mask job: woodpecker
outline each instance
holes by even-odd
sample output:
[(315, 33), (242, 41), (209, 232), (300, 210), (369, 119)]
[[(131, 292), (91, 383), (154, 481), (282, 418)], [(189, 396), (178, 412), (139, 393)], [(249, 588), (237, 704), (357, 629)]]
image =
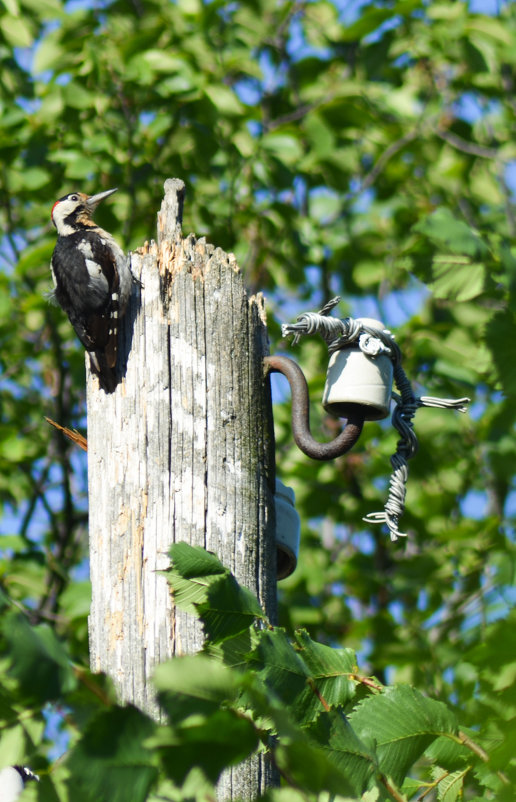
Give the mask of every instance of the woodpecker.
[(27, 781), (33, 780), (39, 782), (39, 776), (26, 767), (16, 765), (6, 767), (0, 771), (0, 798), (1, 802), (15, 802), (21, 794)]
[(54, 203), (50, 218), (57, 231), (58, 237), (51, 261), (51, 269), (54, 286), (53, 297), (66, 313), (79, 339), (89, 353), (92, 371), (98, 374), (100, 385), (110, 393), (116, 386), (115, 370), (117, 355), (119, 323), (126, 309), (131, 291), (132, 279), (128, 259), (111, 234), (96, 225), (92, 218), (94, 212), (100, 202), (114, 193), (116, 188), (90, 196), (77, 192), (66, 195)]

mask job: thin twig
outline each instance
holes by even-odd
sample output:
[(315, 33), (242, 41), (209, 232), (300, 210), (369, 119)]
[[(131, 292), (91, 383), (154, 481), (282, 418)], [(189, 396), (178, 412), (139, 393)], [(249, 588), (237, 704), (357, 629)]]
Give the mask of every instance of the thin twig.
[(439, 783), (447, 777), (450, 773), (449, 771), (445, 771), (442, 775), (439, 776), (436, 780), (431, 783), (429, 783), (425, 790), (417, 797), (417, 802), (420, 802), (439, 785)]
[(367, 173), (358, 190), (348, 194), (347, 198), (348, 200), (360, 194), (367, 189), (374, 183), (385, 167), (387, 163), (394, 155), (419, 136), (420, 132), (419, 127), (409, 132), (391, 144), (380, 156), (371, 170)]
[(38, 480), (35, 479), (30, 471), (28, 473), (28, 477), (31, 484), (32, 495), (26, 512), (22, 520), (20, 527), (20, 536), (27, 541), (27, 532), (38, 502), (44, 493), (44, 488), (47, 481), (50, 470), (52, 466), (50, 461), (48, 461), (42, 471)]
[(337, 92), (332, 92), (321, 99), (311, 103), (303, 104), (291, 112), (268, 122), (264, 127), (264, 132), (270, 132), (282, 126), (299, 120), (306, 116), (307, 114), (331, 101), (335, 96)]
[(516, 238), (516, 218), (514, 211), (512, 198), (502, 170), (500, 170), (499, 180), (504, 198), (504, 203), (507, 223), (510, 235), (512, 239)]
[(487, 762), (489, 761), (489, 756), (487, 752), (481, 747), (477, 744), (462, 731), (459, 731), (458, 735), (459, 741), (477, 755), (482, 761)]
[(289, 28), (292, 18), (299, 12), (304, 10), (306, 4), (303, 0), (300, 2), (295, 2), (288, 11), (283, 20), (277, 27), (275, 36), (267, 40), (267, 44), (279, 50), (283, 49), (290, 33)]
[(316, 697), (318, 698), (326, 712), (330, 712), (331, 708), (320, 692), (315, 683), (313, 679), (310, 676), (307, 680), (307, 683), (313, 692)]
[(75, 664), (73, 667), (73, 671), (78, 680), (100, 700), (104, 704), (108, 706), (110, 705), (112, 700), (109, 696), (99, 685), (91, 675), (89, 671), (81, 666)]
[(362, 677), (359, 675), (351, 673), (349, 676), (350, 679), (380, 692), (384, 690), (383, 686), (366, 677)]
[[(489, 762), (489, 756), (487, 752), (462, 731), (458, 731), (458, 741), (475, 754), (484, 762)], [(509, 784), (509, 780), (506, 774), (501, 771), (496, 771), (497, 775), (503, 783), (507, 785)]]
[(393, 785), (390, 782), (384, 775), (380, 775), (379, 780), (388, 792), (396, 802), (406, 802), (406, 797)]
[(498, 151), (495, 149), (482, 146), (467, 141), (449, 131), (446, 131), (440, 128), (436, 128), (434, 131), (435, 135), (462, 152), (484, 158), (493, 160), (497, 160), (499, 157)]

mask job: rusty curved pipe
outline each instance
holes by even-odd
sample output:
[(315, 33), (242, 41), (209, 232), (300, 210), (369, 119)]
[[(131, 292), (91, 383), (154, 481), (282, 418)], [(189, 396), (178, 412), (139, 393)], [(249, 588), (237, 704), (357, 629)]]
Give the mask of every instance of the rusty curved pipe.
[(365, 416), (359, 412), (350, 412), (345, 428), (333, 441), (326, 443), (321, 443), (314, 439), (310, 431), (309, 416), (309, 398), (307, 382), (301, 369), (294, 361), (287, 357), (273, 355), (264, 358), (265, 373), (276, 372), (282, 373), (288, 380), (292, 395), (292, 431), (295, 442), (302, 452), (311, 458), (319, 460), (330, 460), (342, 455), (351, 449), (358, 439), (362, 430)]

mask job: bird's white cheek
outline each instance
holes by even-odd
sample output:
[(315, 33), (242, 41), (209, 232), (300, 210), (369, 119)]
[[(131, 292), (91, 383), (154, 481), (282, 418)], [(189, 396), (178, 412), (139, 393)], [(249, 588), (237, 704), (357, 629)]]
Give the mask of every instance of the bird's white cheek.
[(0, 799), (4, 802), (15, 802), (23, 791), (24, 785), (23, 781), (19, 773), (13, 767), (5, 767), (0, 773)]

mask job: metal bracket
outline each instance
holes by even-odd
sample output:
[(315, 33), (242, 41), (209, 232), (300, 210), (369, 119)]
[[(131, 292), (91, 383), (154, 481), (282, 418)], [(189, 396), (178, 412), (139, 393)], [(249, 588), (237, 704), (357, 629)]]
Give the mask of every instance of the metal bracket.
[(309, 399), (308, 386), (304, 375), (300, 367), (291, 358), (273, 355), (265, 357), (264, 362), (266, 373), (277, 372), (283, 374), (288, 380), (292, 395), (292, 431), (295, 442), (302, 452), (315, 460), (331, 460), (348, 452), (358, 440), (362, 431), (365, 413), (364, 409), (350, 410), (345, 427), (341, 433), (333, 441), (326, 443), (321, 443), (314, 439), (310, 431), (309, 414)]

